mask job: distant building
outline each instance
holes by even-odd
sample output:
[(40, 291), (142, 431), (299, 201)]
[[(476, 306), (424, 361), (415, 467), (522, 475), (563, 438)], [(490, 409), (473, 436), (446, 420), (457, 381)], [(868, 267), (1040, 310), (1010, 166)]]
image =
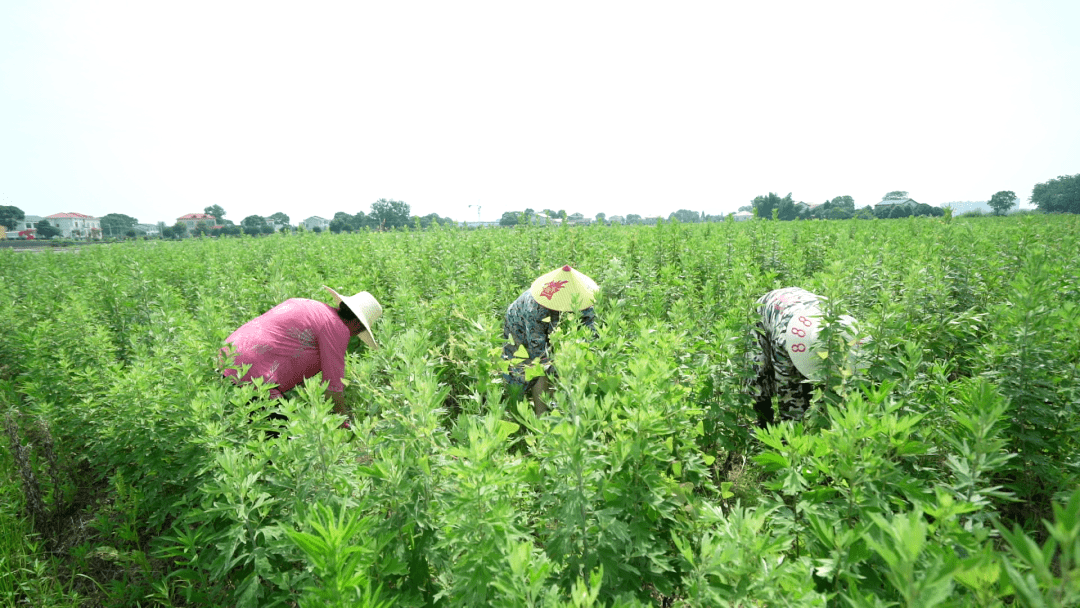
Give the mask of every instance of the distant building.
[(302, 221), (302, 223), (307, 230), (313, 230), (317, 227), (322, 231), (328, 230), (331, 222), (332, 221), (318, 216), (312, 216)]
[(177, 223), (181, 223), (185, 224), (189, 232), (194, 230), (197, 224), (201, 222), (206, 224), (209, 227), (215, 227), (218, 223), (217, 219), (212, 215), (201, 213), (190, 213), (177, 218)]
[(891, 199), (883, 200), (873, 206), (876, 212), (882, 209), (895, 208), (903, 206), (908, 206), (913, 207), (919, 204), (911, 198), (906, 198), (902, 199)]
[(10, 231), (16, 232), (16, 233), (29, 230), (32, 231), (36, 230), (35, 224), (43, 219), (41, 216), (32, 215), (26, 214), (23, 220), (16, 222), (15, 226), (8, 227)]
[(66, 238), (88, 238), (101, 239), (102, 233), (99, 219), (79, 213), (68, 212), (50, 215), (45, 218), (50, 224), (61, 230), (61, 235)]
[(464, 227), (470, 228), (491, 227), (499, 227), (500, 223), (496, 221), (464, 221), (460, 222), (459, 226)]
[(137, 234), (148, 236), (158, 236), (160, 233), (159, 226), (155, 224), (138, 223), (133, 228)]
[(741, 211), (733, 214), (731, 214), (734, 221), (745, 221), (753, 219), (754, 215), (752, 212)]
[(542, 212), (533, 215), (530, 219), (531, 222), (537, 225), (546, 225), (550, 224), (554, 225), (558, 225), (562, 223), (561, 218), (551, 217)]
[(987, 201), (957, 201), (943, 204), (942, 207), (950, 207), (953, 211), (954, 215), (958, 215), (971, 212), (978, 212), (984, 214), (992, 214), (993, 210), (989, 205)]

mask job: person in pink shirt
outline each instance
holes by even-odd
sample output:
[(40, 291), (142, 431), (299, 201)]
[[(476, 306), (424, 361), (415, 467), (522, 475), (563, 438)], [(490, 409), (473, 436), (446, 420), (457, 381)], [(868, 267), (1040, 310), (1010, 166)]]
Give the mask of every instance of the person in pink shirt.
[[(328, 383), (327, 396), (333, 401), (333, 412), (348, 417), (348, 412), (345, 406), (343, 382), (346, 350), (351, 337), (357, 336), (372, 349), (378, 349), (370, 325), (382, 315), (382, 307), (370, 293), (363, 291), (351, 297), (343, 297), (331, 288), (323, 286), (334, 296), (337, 307), (313, 300), (298, 298), (289, 299), (241, 326), (226, 339), (226, 346), (222, 348), (222, 362), (232, 355), (231, 364), (224, 364), (222, 374), (242, 383), (260, 377), (267, 383), (275, 385), (270, 392), (272, 398), (276, 398), (321, 372), (323, 381)], [(239, 369), (246, 364), (251, 366), (238, 381)], [(281, 419), (280, 415), (271, 414), (271, 418)]]

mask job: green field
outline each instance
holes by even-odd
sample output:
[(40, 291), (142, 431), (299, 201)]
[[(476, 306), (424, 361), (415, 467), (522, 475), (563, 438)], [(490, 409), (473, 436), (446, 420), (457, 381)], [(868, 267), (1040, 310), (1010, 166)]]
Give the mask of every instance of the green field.
[[(0, 251), (6, 301), (0, 312), (0, 400), (5, 422), (0, 540), (0, 605), (82, 606), (1074, 606), (1080, 602), (1080, 307), (1080, 217), (1032, 215), (1022, 217), (607, 226), (276, 235), (259, 238), (120, 243), (67, 253)], [(381, 351), (355, 346), (346, 365), (347, 395), (357, 424), (342, 431), (314, 381), (281, 406), (291, 419), (287, 438), (264, 441), (262, 423), (249, 424), (247, 404), (259, 389), (222, 384), (214, 367), (217, 349), (235, 328), (290, 296), (328, 300), (320, 286), (375, 293), (386, 313), (374, 327)], [(754, 300), (768, 290), (793, 284), (830, 298), (829, 315), (852, 314), (872, 334), (873, 366), (853, 376), (834, 364), (807, 420), (758, 433), (744, 383)], [(569, 263), (600, 283), (597, 339), (573, 323), (563, 323), (556, 338), (557, 408), (539, 420), (523, 405), (507, 403), (499, 375), (502, 313), (536, 276)]]

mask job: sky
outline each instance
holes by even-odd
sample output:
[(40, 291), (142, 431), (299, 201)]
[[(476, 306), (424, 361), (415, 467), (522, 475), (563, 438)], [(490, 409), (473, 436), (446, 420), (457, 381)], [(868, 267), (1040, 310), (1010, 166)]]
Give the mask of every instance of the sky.
[(294, 224), (308, 217), (365, 211), (379, 198), (406, 201), (414, 214), (494, 222), (506, 211), (554, 209), (593, 215), (667, 215), (681, 208), (724, 215), (771, 191), (813, 204), (849, 194), (858, 208), (878, 202), (888, 191), (903, 190), (921, 204), (988, 199), (1000, 190), (1013, 190), (1025, 206), (1035, 184), (1080, 171), (1080, 2), (1073, 0), (796, 1), (750, 2), (709, 1), (387, 2), (7, 0), (0, 2), (0, 202), (34, 215), (122, 213), (152, 224), (219, 204), (231, 221), (283, 211)]

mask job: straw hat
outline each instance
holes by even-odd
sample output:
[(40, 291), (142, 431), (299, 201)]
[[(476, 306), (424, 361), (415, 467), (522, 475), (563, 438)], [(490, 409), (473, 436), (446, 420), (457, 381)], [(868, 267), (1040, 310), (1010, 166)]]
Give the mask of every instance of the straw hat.
[[(805, 377), (813, 381), (817, 380), (823, 359), (820, 355), (824, 350), (817, 339), (820, 331), (825, 325), (822, 312), (818, 306), (811, 305), (794, 308), (790, 320), (784, 330), (784, 334), (779, 341), (797, 369)], [(865, 369), (870, 364), (865, 358), (860, 356), (859, 349), (870, 340), (870, 336), (862, 336), (847, 355), (854, 368)], [(837, 320), (842, 325), (841, 334), (846, 343), (850, 343), (858, 334), (857, 322), (852, 316), (842, 315)]]
[(367, 345), (373, 349), (379, 348), (375, 341), (371, 331), (372, 323), (380, 318), (382, 314), (382, 307), (373, 295), (365, 291), (360, 292), (350, 297), (344, 297), (328, 286), (322, 286), (334, 296), (336, 305), (344, 302), (347, 306), (365, 326), (366, 330), (358, 335)]
[(574, 311), (574, 297), (577, 296), (577, 310), (582, 310), (592, 306), (595, 300), (595, 292), (599, 290), (599, 286), (592, 279), (567, 265), (540, 276), (531, 285), (530, 292), (535, 300), (544, 307), (548, 309), (563, 312)]

